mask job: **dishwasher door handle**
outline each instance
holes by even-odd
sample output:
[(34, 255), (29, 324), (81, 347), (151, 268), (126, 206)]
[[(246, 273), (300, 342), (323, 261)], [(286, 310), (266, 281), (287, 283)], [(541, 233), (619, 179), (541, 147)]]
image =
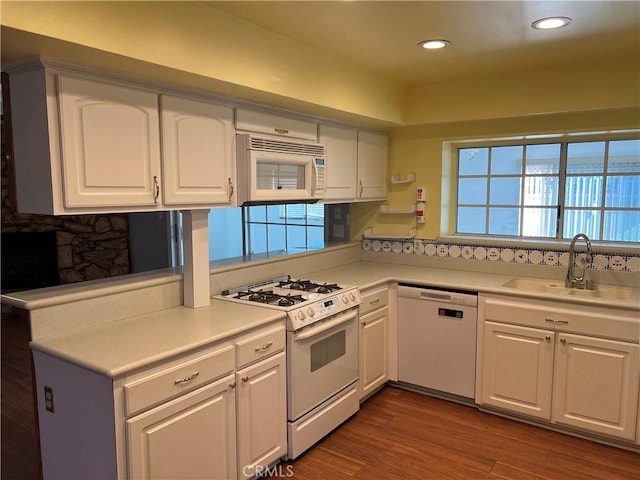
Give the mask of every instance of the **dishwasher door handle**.
[(447, 302), (451, 302), (452, 300), (451, 295), (444, 293), (439, 293), (431, 291), (424, 291), (420, 292), (420, 298), (426, 300), (435, 300)]

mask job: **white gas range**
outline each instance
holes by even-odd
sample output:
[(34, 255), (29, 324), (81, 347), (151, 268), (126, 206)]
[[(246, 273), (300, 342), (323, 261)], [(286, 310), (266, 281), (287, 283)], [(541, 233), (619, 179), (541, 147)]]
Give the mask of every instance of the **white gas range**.
[(253, 302), (257, 305), (287, 311), (287, 330), (296, 331), (315, 323), (321, 321), (358, 306), (361, 302), (358, 288), (330, 283), (299, 279), (293, 279), (289, 276), (283, 276), (253, 284), (237, 287), (223, 291), (221, 295), (215, 297), (223, 300), (242, 302)]
[(253, 284), (229, 289), (213, 298), (237, 302), (252, 302), (257, 306), (285, 311), (287, 316), (287, 382), (288, 458), (295, 458), (359, 410), (358, 383), (358, 307), (361, 301), (358, 288), (300, 279), (293, 280), (288, 275)]

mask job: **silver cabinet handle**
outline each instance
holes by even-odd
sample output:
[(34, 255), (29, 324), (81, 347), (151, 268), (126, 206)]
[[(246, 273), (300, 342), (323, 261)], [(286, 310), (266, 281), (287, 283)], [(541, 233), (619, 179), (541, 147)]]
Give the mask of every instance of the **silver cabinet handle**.
[(265, 351), (273, 345), (273, 342), (270, 342), (266, 344), (255, 348), (255, 352)]
[(288, 134), (289, 132), (289, 130), (281, 128), (274, 128), (274, 130), (276, 133), (283, 134)]
[(359, 196), (362, 196), (364, 187), (363, 184), (363, 183), (360, 179), (359, 184), (360, 187), (359, 192)]
[(176, 380), (174, 382), (175, 385), (186, 383), (196, 378), (199, 374), (198, 370), (190, 375), (184, 378)]
[(229, 192), (228, 201), (231, 201), (234, 191), (234, 189), (231, 178), (230, 177), (228, 178)]
[(157, 176), (153, 176), (153, 199), (155, 204), (157, 204), (158, 203), (159, 193), (160, 188)]
[(553, 319), (551, 318), (546, 318), (545, 321), (550, 323), (559, 324), (568, 324), (569, 322), (569, 321)]
[(372, 301), (370, 301), (370, 305), (376, 305), (380, 302), (380, 298), (377, 299)]

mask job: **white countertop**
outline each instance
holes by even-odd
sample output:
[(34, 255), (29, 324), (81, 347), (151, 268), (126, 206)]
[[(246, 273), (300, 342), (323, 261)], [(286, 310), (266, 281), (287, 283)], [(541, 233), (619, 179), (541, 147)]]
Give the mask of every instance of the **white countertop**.
[(284, 320), (285, 316), (282, 311), (212, 299), (210, 306), (196, 309), (178, 307), (138, 316), (89, 328), (65, 335), (32, 342), (31, 347), (111, 377), (115, 377), (141, 367), (205, 346), (277, 320)]
[[(112, 377), (224, 339), (270, 322), (285, 318), (282, 311), (212, 299), (210, 306), (194, 309), (183, 307), (170, 308), (80, 330), (60, 336), (47, 338), (32, 342), (32, 347)], [(539, 292), (530, 292), (504, 287), (504, 283), (512, 279), (513, 275), (495, 274), (373, 262), (354, 262), (341, 267), (318, 271), (303, 276), (316, 281), (335, 282), (367, 289), (393, 281), (446, 288), (551, 300), (567, 301), (597, 307), (615, 307), (640, 312), (640, 297), (636, 288), (634, 297), (628, 300), (610, 300), (598, 298), (567, 298)]]
[(554, 300), (592, 306), (611, 307), (640, 311), (640, 288), (633, 289), (634, 295), (629, 300), (615, 299), (559, 296), (544, 292), (527, 291), (503, 286), (505, 283), (520, 276), (438, 268), (426, 268), (422, 266), (417, 266), (380, 263), (376, 262), (360, 262), (336, 268), (315, 272), (309, 275), (312, 280), (341, 283), (345, 285), (358, 285), (361, 290), (391, 281), (460, 290), (508, 295), (549, 300)]

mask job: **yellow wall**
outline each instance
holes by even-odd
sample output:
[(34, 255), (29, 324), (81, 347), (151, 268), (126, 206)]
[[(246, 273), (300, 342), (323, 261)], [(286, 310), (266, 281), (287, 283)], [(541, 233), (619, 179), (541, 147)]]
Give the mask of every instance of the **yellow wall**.
[[(347, 112), (366, 122), (368, 118), (382, 125), (403, 124), (402, 112), (405, 103), (403, 86), (375, 75), (365, 69), (304, 46), (198, 2), (6, 2), (2, 3), (1, 25), (11, 28), (2, 33), (2, 59), (4, 64), (22, 59), (17, 57), (36, 51), (65, 60), (121, 71), (132, 68), (132, 62), (122, 61), (118, 56), (172, 69), (202, 77), (198, 87), (208, 90), (212, 84), (217, 93), (245, 95), (243, 87), (254, 92), (266, 92), (265, 103), (278, 102), (279, 106), (292, 106), (313, 114), (328, 112)], [(222, 92), (220, 80), (236, 87)], [(163, 70), (153, 69), (154, 75), (161, 75)], [(144, 74), (144, 69), (126, 73)], [(261, 100), (258, 95), (249, 100)], [(88, 48), (78, 49), (78, 44)], [(210, 84), (207, 79), (217, 80)]]
[(448, 185), (446, 177), (450, 172), (442, 170), (443, 158), (443, 143), (470, 139), (503, 138), (513, 136), (568, 132), (640, 129), (640, 106), (626, 108), (594, 110), (583, 112), (525, 116), (508, 118), (393, 128), (390, 139), (390, 174), (416, 173), (416, 182), (408, 187), (391, 185), (387, 199), (391, 208), (400, 209), (414, 203), (415, 186), (424, 186), (427, 191), (427, 202), (425, 212), (426, 223), (418, 225), (413, 217), (402, 215), (392, 217), (378, 213), (380, 203), (372, 204), (355, 204), (352, 209), (354, 220), (352, 239), (359, 239), (366, 227), (373, 227), (375, 233), (386, 233), (402, 235), (417, 226), (417, 237), (433, 239), (441, 234), (441, 223), (448, 225), (448, 217), (442, 218), (447, 206), (442, 199), (442, 184)]
[(427, 85), (413, 86), (408, 89), (405, 124), (412, 125), (432, 123), (444, 123), (505, 117), (510, 118), (530, 115), (636, 106), (640, 104), (640, 57), (620, 59), (615, 58), (605, 64), (591, 65), (575, 65), (507, 74), (495, 74), (482, 77), (468, 78)]

